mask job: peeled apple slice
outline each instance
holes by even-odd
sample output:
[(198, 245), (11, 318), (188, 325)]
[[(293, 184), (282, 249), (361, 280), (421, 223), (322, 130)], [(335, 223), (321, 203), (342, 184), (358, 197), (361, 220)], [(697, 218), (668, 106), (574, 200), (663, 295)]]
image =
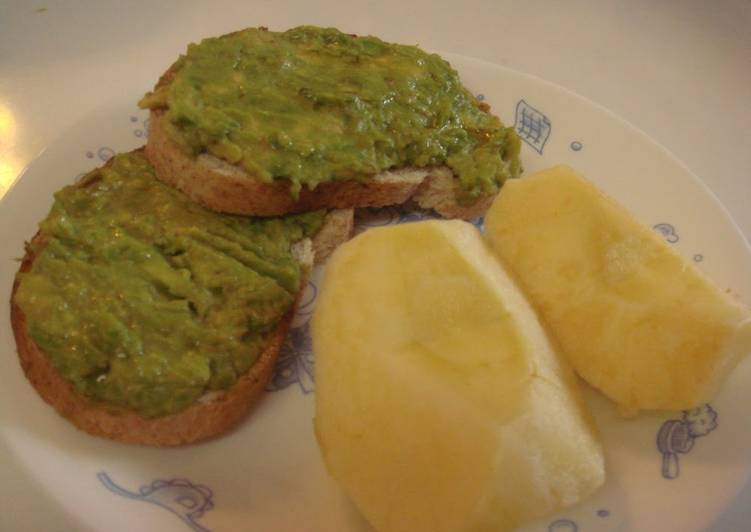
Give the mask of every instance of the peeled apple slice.
[(486, 236), (494, 250), (511, 271), (559, 343), (563, 353), (582, 378), (616, 402), (626, 414), (643, 409), (689, 409), (711, 399), (723, 379), (751, 348), (751, 315), (748, 309), (714, 284), (689, 261), (681, 257), (653, 231), (636, 221), (626, 210), (566, 166), (559, 166), (505, 184), (486, 216)]
[(421, 532), (504, 531), (586, 497), (604, 482), (603, 454), (595, 429), (581, 402), (574, 373), (559, 359), (525, 298), (487, 248), (475, 226), (459, 221), (428, 221), (369, 230), (339, 248), (329, 262), (312, 322), (316, 385), (315, 430), (326, 467), (374, 527), (381, 532)]

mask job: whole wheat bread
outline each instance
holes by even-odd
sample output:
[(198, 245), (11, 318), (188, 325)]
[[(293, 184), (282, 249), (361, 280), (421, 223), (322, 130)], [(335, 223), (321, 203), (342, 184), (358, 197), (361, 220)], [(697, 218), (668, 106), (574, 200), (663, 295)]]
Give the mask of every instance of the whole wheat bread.
[(193, 200), (213, 210), (236, 214), (260, 216), (274, 216), (326, 208), (334, 209), (389, 206), (412, 201), (421, 208), (433, 210), (445, 218), (473, 219), (484, 214), (495, 196), (485, 196), (467, 205), (457, 202), (454, 192), (455, 180), (449, 167), (405, 168), (380, 173), (366, 181), (334, 181), (321, 183), (314, 189), (303, 187), (297, 200), (291, 195), (289, 182), (283, 180), (272, 183), (266, 183), (254, 178), (242, 168), (206, 153), (194, 158), (182, 151), (166, 132), (164, 111), (150, 111), (148, 139), (146, 145), (146, 153), (160, 180), (180, 190)]
[[(334, 181), (321, 183), (312, 190), (303, 186), (297, 199), (290, 194), (290, 181), (282, 179), (269, 184), (257, 179), (243, 168), (206, 153), (193, 156), (184, 152), (167, 132), (165, 110), (153, 108), (150, 112), (146, 153), (160, 180), (180, 190), (193, 200), (219, 212), (259, 216), (275, 216), (324, 208), (333, 209), (375, 207), (402, 204), (410, 201), (420, 208), (432, 210), (444, 218), (472, 219), (483, 215), (496, 195), (482, 196), (471, 203), (458, 202), (455, 194), (456, 180), (451, 169), (446, 166), (420, 168), (408, 167), (383, 172), (363, 181)], [(169, 85), (175, 76), (177, 66), (175, 62), (158, 80), (155, 90)], [(490, 105), (480, 102), (480, 109), (490, 113)], [(222, 37), (235, 35), (231, 33)]]
[[(91, 434), (123, 442), (159, 446), (178, 446), (214, 437), (231, 429), (250, 411), (271, 378), (274, 366), (294, 313), (294, 307), (284, 316), (270, 336), (264, 349), (250, 369), (227, 391), (207, 393), (191, 406), (176, 413), (156, 418), (146, 418), (126, 409), (118, 408), (88, 399), (76, 391), (73, 385), (59, 374), (46, 355), (29, 336), (25, 315), (14, 299), (19, 281), (15, 280), (11, 297), (11, 321), (21, 365), (28, 379), (43, 399), (80, 429)], [(327, 215), (321, 228), (314, 237), (297, 243), (293, 249), (296, 259), (308, 270), (316, 263), (320, 263), (340, 243), (348, 238), (352, 228), (353, 210), (332, 211)], [(27, 273), (31, 268), (36, 255), (28, 250), (18, 271)], [(44, 233), (37, 233), (28, 249), (41, 249), (45, 240)], [(304, 278), (301, 283), (300, 293), (306, 284)]]

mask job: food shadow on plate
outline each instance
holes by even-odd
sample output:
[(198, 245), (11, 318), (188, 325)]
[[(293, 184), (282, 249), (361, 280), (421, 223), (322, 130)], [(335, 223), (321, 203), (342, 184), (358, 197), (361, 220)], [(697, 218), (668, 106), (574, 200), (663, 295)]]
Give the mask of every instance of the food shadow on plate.
[(616, 405), (582, 381), (584, 397), (600, 430), (604, 447), (610, 461), (617, 461), (616, 468), (626, 465), (628, 460), (637, 459), (654, 463), (653, 470), (654, 477), (668, 482), (679, 482), (683, 473), (698, 474), (707, 467), (718, 466), (741, 472), (749, 469), (748, 449), (751, 444), (751, 429), (745, 419), (745, 408), (738, 408), (751, 402), (751, 387), (745, 385), (751, 378), (751, 361), (747, 357), (731, 374), (716, 397), (710, 402), (685, 411), (668, 411), (642, 412), (633, 418), (624, 418), (618, 413)]

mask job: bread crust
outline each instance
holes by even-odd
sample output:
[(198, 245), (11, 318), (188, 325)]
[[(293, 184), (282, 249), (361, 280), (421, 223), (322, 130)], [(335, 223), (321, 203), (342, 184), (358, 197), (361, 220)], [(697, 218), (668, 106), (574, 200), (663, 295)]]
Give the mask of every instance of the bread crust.
[[(192, 405), (174, 414), (153, 418), (145, 418), (131, 411), (91, 400), (78, 393), (72, 383), (63, 378), (52, 364), (49, 358), (29, 336), (26, 318), (21, 308), (16, 304), (15, 297), (19, 282), (16, 276), (11, 295), (11, 322), (20, 363), (28, 380), (43, 399), (77, 427), (90, 434), (126, 443), (163, 447), (178, 446), (197, 442), (218, 436), (232, 429), (247, 415), (260, 398), (273, 373), (274, 367), (294, 314), (296, 303), (284, 316), (270, 336), (264, 349), (250, 369), (228, 390), (208, 394)], [(312, 243), (312, 253), (321, 252), (315, 259), (318, 264), (337, 245), (347, 239), (351, 231), (353, 214), (352, 210), (330, 213)], [(45, 236), (37, 232), (32, 241), (35, 246), (28, 246), (18, 272), (28, 272), (31, 268), (36, 255), (31, 250), (44, 246)], [(303, 277), (298, 297), (306, 281)]]

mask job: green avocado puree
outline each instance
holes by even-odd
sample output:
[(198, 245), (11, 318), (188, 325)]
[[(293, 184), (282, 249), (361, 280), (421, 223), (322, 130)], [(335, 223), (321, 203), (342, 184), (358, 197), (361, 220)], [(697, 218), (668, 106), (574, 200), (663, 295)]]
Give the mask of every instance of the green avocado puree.
[(195, 155), (206, 152), (242, 167), (266, 183), (278, 178), (290, 179), (292, 193), (296, 196), (303, 184), (314, 189), (318, 183), (333, 180), (362, 180), (394, 167), (448, 165), (458, 177), (459, 199), (469, 199), (496, 192), (507, 178), (520, 175), (520, 142), (514, 130), (483, 110), (474, 96), (463, 86), (456, 71), (438, 55), (426, 53), (415, 46), (391, 44), (372, 36), (355, 37), (331, 28), (303, 26), (283, 32), (249, 29), (190, 45), (174, 66), (174, 78), (146, 95), (139, 104), (144, 108), (166, 109), (168, 135), (186, 152)]
[(277, 219), (253, 219), (210, 212), (155, 179), (154, 171), (141, 153), (117, 155), (107, 167), (90, 172), (80, 182), (56, 192), (54, 205), (39, 229), (46, 239), (32, 243), (30, 251), (36, 255), (30, 272), (18, 274), (19, 284), (15, 298), (26, 317), (29, 336), (48, 356), (55, 367), (83, 396), (134, 411), (145, 417), (163, 416), (186, 408), (208, 391), (228, 389), (255, 362), (269, 335), (292, 306), (300, 285), (301, 267), (290, 252), (291, 244), (318, 231), (325, 213), (317, 212)]

